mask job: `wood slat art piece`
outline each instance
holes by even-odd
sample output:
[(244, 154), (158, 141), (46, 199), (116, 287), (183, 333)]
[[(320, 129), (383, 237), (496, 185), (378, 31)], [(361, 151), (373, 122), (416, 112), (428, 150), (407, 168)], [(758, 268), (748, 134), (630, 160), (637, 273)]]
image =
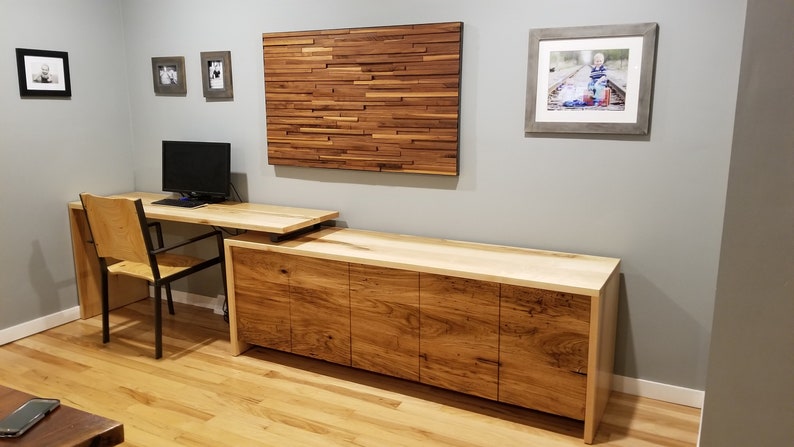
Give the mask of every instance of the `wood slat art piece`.
[(459, 95), (461, 71), (462, 22), (263, 34), (263, 46), (268, 158), (269, 164), (359, 170), (451, 175), (458, 175), (459, 123)]

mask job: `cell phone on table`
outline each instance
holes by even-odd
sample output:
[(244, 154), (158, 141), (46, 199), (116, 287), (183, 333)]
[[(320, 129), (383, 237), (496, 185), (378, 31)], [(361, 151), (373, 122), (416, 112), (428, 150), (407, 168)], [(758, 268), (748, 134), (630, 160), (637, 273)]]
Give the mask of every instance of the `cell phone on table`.
[(0, 422), (0, 437), (16, 437), (20, 436), (54, 410), (59, 407), (60, 401), (56, 399), (33, 398), (24, 403), (10, 414), (4, 417)]

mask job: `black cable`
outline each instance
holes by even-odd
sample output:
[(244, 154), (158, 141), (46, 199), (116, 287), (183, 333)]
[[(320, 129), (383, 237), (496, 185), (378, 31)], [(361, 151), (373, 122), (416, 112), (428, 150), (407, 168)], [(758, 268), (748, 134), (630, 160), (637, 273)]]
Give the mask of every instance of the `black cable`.
[(229, 183), (229, 184), (234, 192), (234, 195), (236, 195), (238, 203), (239, 202), (243, 202), (243, 201), (239, 193), (236, 188), (232, 182)]

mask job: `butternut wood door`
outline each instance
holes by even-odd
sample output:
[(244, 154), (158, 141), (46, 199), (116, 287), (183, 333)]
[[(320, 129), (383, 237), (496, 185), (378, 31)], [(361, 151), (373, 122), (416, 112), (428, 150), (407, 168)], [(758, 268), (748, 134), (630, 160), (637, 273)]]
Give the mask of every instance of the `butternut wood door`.
[(238, 336), (246, 342), (278, 350), (291, 351), (290, 332), (290, 303), (288, 274), (291, 269), (292, 257), (277, 253), (236, 247), (232, 247), (232, 257), (234, 261), (234, 288)]
[(380, 373), (415, 381), (419, 381), (419, 273), (410, 271), (357, 264), (350, 264), (351, 336), (352, 366)]
[(496, 283), (421, 273), (420, 278), (420, 382), (491, 399), (497, 399), (497, 390), (499, 359), (499, 295), (500, 285)]
[(501, 333), (499, 395), (499, 401), (531, 408), (580, 420), (584, 420), (585, 408), (590, 310), (590, 297), (508, 285), (502, 285), (501, 302)]
[(290, 291), (292, 342), (292, 352), (349, 366), (351, 362), (350, 349), (350, 318), (349, 273), (349, 263), (296, 256), (292, 258), (290, 274)]

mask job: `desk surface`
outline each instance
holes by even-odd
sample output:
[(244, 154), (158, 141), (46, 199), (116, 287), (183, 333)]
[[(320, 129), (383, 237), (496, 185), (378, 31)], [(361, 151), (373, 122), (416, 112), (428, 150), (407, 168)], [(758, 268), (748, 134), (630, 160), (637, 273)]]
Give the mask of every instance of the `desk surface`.
[[(132, 198), (141, 198), (147, 218), (171, 221), (223, 227), (277, 234), (287, 234), (339, 217), (339, 211), (309, 209), (262, 204), (246, 203), (228, 201), (199, 208), (190, 209), (161, 205), (152, 205), (153, 201), (170, 196), (162, 193), (132, 192), (114, 195)], [(83, 209), (80, 200), (68, 203), (71, 209)]]
[[(121, 423), (61, 404), (61, 406), (18, 438), (0, 438), (0, 446), (90, 446), (94, 445), (111, 446), (124, 442), (124, 429)], [(0, 385), (0, 418), (4, 417), (29, 399), (35, 396)]]

